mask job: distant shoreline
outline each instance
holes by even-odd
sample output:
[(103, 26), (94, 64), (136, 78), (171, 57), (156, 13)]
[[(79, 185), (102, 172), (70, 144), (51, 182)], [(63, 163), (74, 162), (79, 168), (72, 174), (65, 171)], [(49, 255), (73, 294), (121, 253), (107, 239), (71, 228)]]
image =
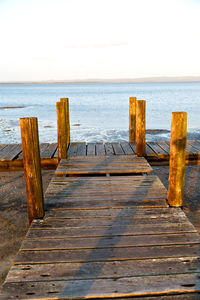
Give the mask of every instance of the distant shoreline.
[(54, 80), (34, 81), (10, 81), (0, 82), (0, 85), (11, 84), (78, 84), (99, 83), (157, 83), (178, 82), (200, 82), (200, 76), (186, 76), (182, 77), (148, 77), (144, 78), (126, 79), (121, 78), (117, 79), (96, 79), (66, 80)]

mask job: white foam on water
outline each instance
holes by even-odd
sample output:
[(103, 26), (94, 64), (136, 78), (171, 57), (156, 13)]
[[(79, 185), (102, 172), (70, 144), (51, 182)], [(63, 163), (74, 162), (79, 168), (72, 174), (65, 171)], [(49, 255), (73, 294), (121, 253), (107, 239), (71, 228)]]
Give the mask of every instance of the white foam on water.
[[(172, 111), (187, 111), (188, 115), (188, 138), (193, 139), (200, 139), (200, 124), (199, 120), (200, 110), (200, 83), (195, 83), (169, 83), (105, 84), (56, 84), (36, 85), (32, 84), (28, 85), (0, 85), (0, 106), (25, 106), (24, 108), (0, 109), (0, 143), (20, 143), (21, 140), (20, 135), (19, 118), (26, 117), (37, 117), (38, 121), (40, 142), (55, 142), (57, 138), (56, 111), (56, 102), (61, 97), (69, 97), (70, 111), (71, 137), (71, 142), (115, 142), (128, 141), (128, 105), (130, 96), (135, 96), (139, 99), (146, 99), (146, 128), (165, 130), (146, 134), (147, 141), (170, 140), (170, 131), (171, 115)], [(76, 124), (80, 124), (80, 126), (73, 126)]]

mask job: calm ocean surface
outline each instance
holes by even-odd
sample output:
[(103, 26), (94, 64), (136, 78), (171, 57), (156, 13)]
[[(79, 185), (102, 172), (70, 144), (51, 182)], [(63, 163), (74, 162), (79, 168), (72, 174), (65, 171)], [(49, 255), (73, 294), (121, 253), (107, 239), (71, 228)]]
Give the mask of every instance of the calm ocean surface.
[[(20, 137), (19, 118), (24, 117), (38, 117), (40, 142), (53, 142), (57, 140), (56, 125), (56, 102), (62, 97), (69, 97), (70, 103), (71, 141), (80, 141), (93, 142), (100, 141), (104, 142), (117, 141), (128, 141), (128, 108), (130, 96), (135, 96), (139, 99), (144, 99), (147, 101), (146, 112), (146, 129), (160, 129), (164, 130), (155, 134), (147, 134), (147, 140), (165, 140), (170, 138), (171, 111), (186, 111), (188, 114), (188, 138), (200, 138), (200, 82), (189, 82), (187, 83), (136, 83), (104, 84), (100, 83), (94, 84), (8, 84), (0, 85), (0, 144), (3, 143), (16, 143), (20, 142)], [(1, 108), (7, 106), (26, 106), (23, 108), (9, 109)]]

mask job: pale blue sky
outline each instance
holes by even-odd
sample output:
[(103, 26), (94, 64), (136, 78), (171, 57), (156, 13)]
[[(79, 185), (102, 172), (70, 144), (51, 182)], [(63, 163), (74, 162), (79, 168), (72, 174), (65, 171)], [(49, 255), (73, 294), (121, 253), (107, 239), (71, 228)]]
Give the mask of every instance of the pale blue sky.
[(0, 81), (41, 80), (66, 80), (94, 78), (132, 78), (158, 76), (200, 76), (200, 0), (83, 0), (0, 0)]

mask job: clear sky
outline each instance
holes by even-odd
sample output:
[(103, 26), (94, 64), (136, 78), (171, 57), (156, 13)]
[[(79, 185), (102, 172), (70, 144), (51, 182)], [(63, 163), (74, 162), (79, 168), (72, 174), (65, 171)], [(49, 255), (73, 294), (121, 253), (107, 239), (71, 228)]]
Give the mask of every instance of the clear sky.
[(64, 80), (104, 78), (131, 78), (161, 76), (200, 76), (200, 0), (60, 0), (0, 0), (0, 81), (57, 80)]

